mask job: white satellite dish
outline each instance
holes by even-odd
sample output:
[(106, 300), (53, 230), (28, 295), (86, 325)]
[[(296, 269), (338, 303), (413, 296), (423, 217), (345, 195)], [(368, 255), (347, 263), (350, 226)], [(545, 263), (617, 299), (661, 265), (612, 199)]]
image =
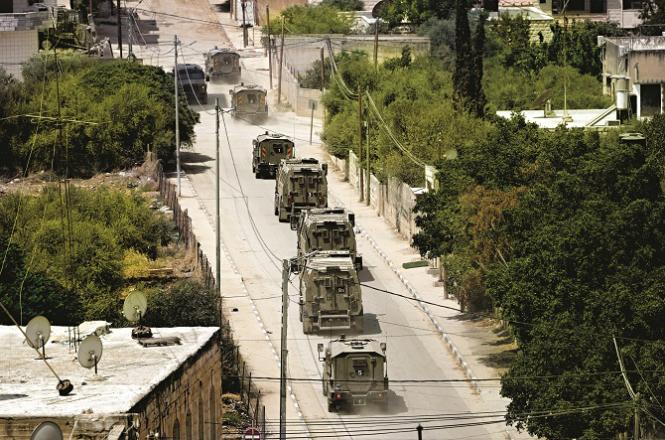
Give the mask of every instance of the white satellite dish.
[(46, 359), (45, 350), (45, 346), (50, 337), (51, 327), (50, 323), (46, 317), (39, 315), (30, 320), (25, 330), (26, 336), (26, 341), (29, 346), (36, 349), (42, 349), (42, 355), (41, 359)]
[(78, 360), (81, 366), (88, 369), (94, 367), (95, 375), (97, 375), (97, 366), (101, 358), (103, 349), (101, 340), (98, 336), (94, 335), (89, 335), (80, 343), (78, 354)]
[(123, 307), (123, 314), (128, 321), (132, 323), (138, 322), (145, 314), (147, 310), (147, 300), (144, 294), (138, 291), (134, 291), (128, 295), (125, 299)]
[(56, 423), (50, 421), (46, 421), (39, 424), (33, 431), (30, 438), (32, 440), (63, 440), (63, 436), (62, 432), (60, 428)]

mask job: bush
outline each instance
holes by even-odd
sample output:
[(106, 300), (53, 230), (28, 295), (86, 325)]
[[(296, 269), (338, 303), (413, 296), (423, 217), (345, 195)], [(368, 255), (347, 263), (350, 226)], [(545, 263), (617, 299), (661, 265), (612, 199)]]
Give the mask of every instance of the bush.
[[(317, 5), (291, 6), (283, 10), (278, 17), (271, 20), (270, 27), (274, 32), (282, 28), (282, 16), (284, 19), (284, 30), (285, 34), (295, 35), (302, 34), (347, 34), (351, 33), (354, 20), (351, 15), (343, 13), (335, 7), (324, 4)], [(263, 33), (267, 33), (267, 27), (264, 27)]]
[(145, 325), (160, 327), (189, 326), (219, 326), (219, 298), (213, 289), (208, 289), (200, 283), (195, 281), (179, 281), (164, 291), (160, 289), (154, 289), (149, 292), (148, 299), (148, 310), (143, 321)]
[(342, 11), (359, 11), (363, 10), (364, 6), (363, 2), (360, 0), (322, 0), (320, 4), (331, 7), (335, 8)]

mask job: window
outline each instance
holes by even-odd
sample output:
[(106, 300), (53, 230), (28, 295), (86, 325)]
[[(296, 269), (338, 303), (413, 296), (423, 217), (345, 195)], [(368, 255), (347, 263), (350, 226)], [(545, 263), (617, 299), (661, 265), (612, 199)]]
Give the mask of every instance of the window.
[[(205, 424), (204, 426), (205, 421), (203, 419), (203, 397), (199, 397), (199, 440), (205, 440)], [(203, 384), (199, 382), (199, 387), (203, 389)], [(201, 395), (203, 394), (202, 392)]]
[(624, 10), (637, 9), (641, 9), (641, 1), (631, 0), (622, 0), (622, 5)]
[(188, 412), (186, 416), (186, 440), (193, 440), (192, 437), (192, 417), (191, 412)]
[(173, 430), (172, 434), (173, 440), (180, 440), (180, 427), (179, 420), (176, 418), (173, 426)]
[(282, 144), (273, 144), (273, 152), (276, 154), (282, 154), (284, 150)]
[(216, 436), (216, 424), (217, 420), (216, 415), (216, 407), (215, 390), (213, 385), (210, 392), (209, 406), (210, 440), (215, 440)]
[(256, 94), (252, 93), (248, 93), (250, 94), (247, 94), (247, 99), (248, 103), (252, 104), (256, 104), (257, 103), (257, 99)]
[(355, 374), (355, 376), (362, 377), (366, 375), (368, 368), (368, 364), (366, 359), (354, 359), (352, 364), (353, 370), (352, 374), (351, 372), (352, 378)]
[(641, 117), (652, 116), (661, 113), (661, 84), (640, 84), (640, 103)]

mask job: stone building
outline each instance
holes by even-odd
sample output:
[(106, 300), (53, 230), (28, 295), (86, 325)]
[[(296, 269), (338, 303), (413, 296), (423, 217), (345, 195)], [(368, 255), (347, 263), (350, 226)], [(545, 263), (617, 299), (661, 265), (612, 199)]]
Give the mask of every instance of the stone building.
[(665, 112), (665, 36), (652, 36), (650, 37), (619, 37), (615, 38), (599, 37), (598, 43), (602, 50), (603, 74), (603, 94), (614, 96), (618, 107), (622, 107), (623, 102), (631, 113), (641, 118)]
[(81, 367), (77, 361), (77, 348), (67, 327), (53, 327), (50, 340), (46, 346), (46, 358), (59, 376), (72, 382), (74, 389), (68, 396), (60, 396), (55, 388), (57, 381), (42, 360), (37, 359), (36, 353), (25, 344), (22, 336), (15, 327), (1, 326), (0, 331), (0, 437), (10, 440), (26, 439), (38, 424), (46, 420), (58, 423), (66, 439), (131, 439), (166, 438), (174, 440), (210, 440), (218, 438), (222, 421), (221, 398), (221, 355), (218, 328), (206, 327), (153, 329), (152, 341), (160, 344), (145, 346), (132, 339), (130, 328), (119, 328), (102, 335), (103, 350), (96, 376), (93, 370)]

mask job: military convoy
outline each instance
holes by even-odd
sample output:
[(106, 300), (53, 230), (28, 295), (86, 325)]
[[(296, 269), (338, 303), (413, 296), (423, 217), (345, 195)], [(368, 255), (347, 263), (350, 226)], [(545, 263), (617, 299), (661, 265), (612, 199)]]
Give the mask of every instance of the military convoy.
[(352, 330), (362, 333), (363, 325), (363, 311), (361, 289), (354, 263), (348, 251), (319, 251), (308, 255), (305, 259), (298, 264), (300, 275), (299, 289), (300, 293), (300, 318), (303, 324), (303, 330), (305, 334), (327, 331)]
[(215, 48), (207, 52), (205, 56), (205, 69), (207, 78), (226, 78), (231, 79), (239, 77), (241, 73), (240, 56), (238, 53), (226, 48), (218, 49), (216, 46)]
[(323, 395), (327, 397), (328, 411), (332, 412), (344, 408), (350, 409), (357, 406), (362, 406), (373, 403), (383, 406), (387, 405), (388, 400), (389, 382), (387, 372), (386, 344), (370, 339), (349, 339), (341, 338), (329, 341), (324, 351), (324, 344), (318, 343), (319, 360), (323, 362), (323, 375), (322, 379)]
[(201, 67), (195, 64), (177, 64), (176, 68), (172, 72), (174, 75), (177, 71), (177, 83), (186, 95), (189, 103), (198, 104), (207, 104), (207, 90), (206, 77)]
[(290, 219), (297, 220), (295, 216), (299, 214), (302, 209), (327, 207), (327, 164), (320, 164), (318, 160), (311, 158), (303, 158), (301, 159), (287, 159), (280, 162), (277, 172), (274, 199), (274, 214), (278, 216), (280, 222), (285, 222)]
[(231, 113), (233, 117), (263, 117), (268, 115), (268, 107), (266, 99), (267, 93), (265, 89), (257, 85), (246, 85), (242, 83), (229, 90), (231, 98), (231, 105), (232, 109)]
[(283, 135), (277, 134), (271, 134), (267, 131), (263, 134), (258, 136), (253, 142), (252, 165), (252, 170), (256, 178), (262, 177), (264, 178), (268, 177), (275, 178), (277, 168), (281, 160), (294, 158), (294, 143)]
[(312, 208), (301, 212), (297, 224), (294, 228), (297, 232), (297, 260), (302, 260), (304, 256), (314, 251), (333, 250), (349, 250), (357, 270), (362, 270), (362, 257), (357, 253), (354, 229), (355, 223), (355, 214), (342, 208)]

